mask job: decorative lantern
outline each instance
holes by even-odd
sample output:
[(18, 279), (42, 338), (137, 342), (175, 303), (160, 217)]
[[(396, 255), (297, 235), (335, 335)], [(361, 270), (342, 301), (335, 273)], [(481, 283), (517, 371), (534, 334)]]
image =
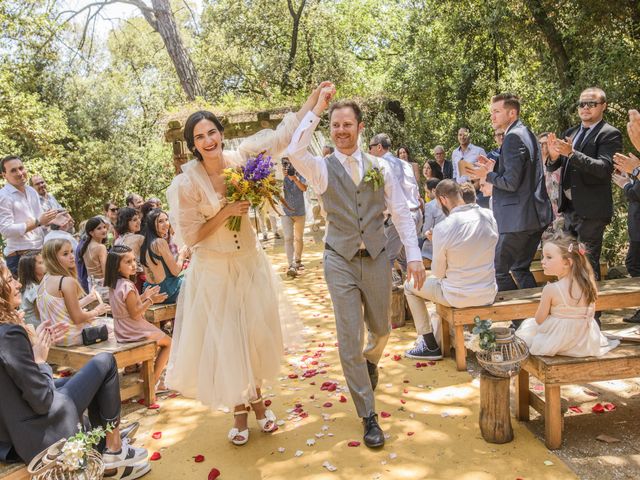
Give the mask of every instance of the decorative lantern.
[(476, 352), (476, 357), (480, 365), (492, 375), (500, 377), (510, 377), (516, 375), (519, 371), (522, 364), (529, 354), (529, 350), (524, 340), (521, 339), (515, 335), (514, 329), (505, 327), (497, 327), (490, 330), (495, 336), (495, 346), (487, 350), (483, 350)]

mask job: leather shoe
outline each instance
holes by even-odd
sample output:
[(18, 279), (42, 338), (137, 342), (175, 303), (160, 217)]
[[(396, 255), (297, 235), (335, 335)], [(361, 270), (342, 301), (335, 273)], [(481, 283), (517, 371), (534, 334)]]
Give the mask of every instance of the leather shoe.
[(631, 323), (640, 324), (640, 310), (637, 310), (634, 315), (628, 318), (623, 319), (623, 321), (627, 323)]
[(367, 362), (366, 360), (369, 377), (371, 382), (372, 388), (372, 390), (375, 390), (378, 382), (378, 370), (377, 365), (372, 363), (367, 360)]
[(363, 418), (364, 434), (363, 440), (366, 446), (370, 448), (378, 448), (383, 446), (385, 442), (384, 434), (377, 421), (377, 414), (374, 413), (368, 417)]

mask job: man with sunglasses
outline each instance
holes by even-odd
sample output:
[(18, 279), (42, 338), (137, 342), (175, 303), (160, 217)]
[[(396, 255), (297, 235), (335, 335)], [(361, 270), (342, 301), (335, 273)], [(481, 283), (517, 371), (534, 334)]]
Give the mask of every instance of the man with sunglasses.
[(615, 153), (622, 151), (622, 133), (602, 119), (607, 107), (605, 91), (591, 87), (582, 92), (577, 106), (581, 124), (569, 129), (558, 139), (554, 133), (549, 134), (548, 141), (549, 158), (547, 162), (547, 171), (554, 171), (562, 167), (558, 212), (564, 215), (564, 230), (578, 237), (579, 241), (586, 245), (589, 259), (597, 280), (601, 280), (599, 264), (604, 232), (613, 215), (612, 185), (613, 157)]

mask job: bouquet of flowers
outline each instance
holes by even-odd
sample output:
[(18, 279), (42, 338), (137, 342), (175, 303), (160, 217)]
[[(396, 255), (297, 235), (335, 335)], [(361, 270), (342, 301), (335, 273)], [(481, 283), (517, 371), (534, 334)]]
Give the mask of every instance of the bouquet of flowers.
[(67, 439), (63, 446), (61, 451), (60, 462), (67, 471), (74, 471), (84, 467), (87, 454), (98, 444), (101, 439), (105, 437), (106, 432), (111, 432), (112, 426), (108, 425), (106, 430), (100, 427), (94, 429), (87, 432), (80, 429), (79, 433)]
[[(224, 169), (223, 173), (227, 192), (226, 198), (227, 202), (244, 201), (249, 201), (252, 207), (258, 207), (266, 201), (275, 209), (275, 203), (282, 203), (286, 205), (281, 195), (281, 191), (275, 176), (275, 168), (270, 156), (266, 156), (264, 151), (254, 158), (250, 158), (244, 166)], [(228, 219), (226, 225), (232, 231), (240, 231), (242, 216), (233, 216)]]

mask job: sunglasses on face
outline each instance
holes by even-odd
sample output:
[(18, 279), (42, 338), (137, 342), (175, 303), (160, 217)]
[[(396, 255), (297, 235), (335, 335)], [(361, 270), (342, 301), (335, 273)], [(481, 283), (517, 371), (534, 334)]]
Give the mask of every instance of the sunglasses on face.
[(370, 144), (369, 147), (370, 149), (375, 147), (381, 144), (378, 143), (376, 144)]
[(604, 103), (605, 102), (597, 101), (581, 101), (577, 104), (579, 108), (590, 108), (588, 109), (594, 108), (598, 105)]

